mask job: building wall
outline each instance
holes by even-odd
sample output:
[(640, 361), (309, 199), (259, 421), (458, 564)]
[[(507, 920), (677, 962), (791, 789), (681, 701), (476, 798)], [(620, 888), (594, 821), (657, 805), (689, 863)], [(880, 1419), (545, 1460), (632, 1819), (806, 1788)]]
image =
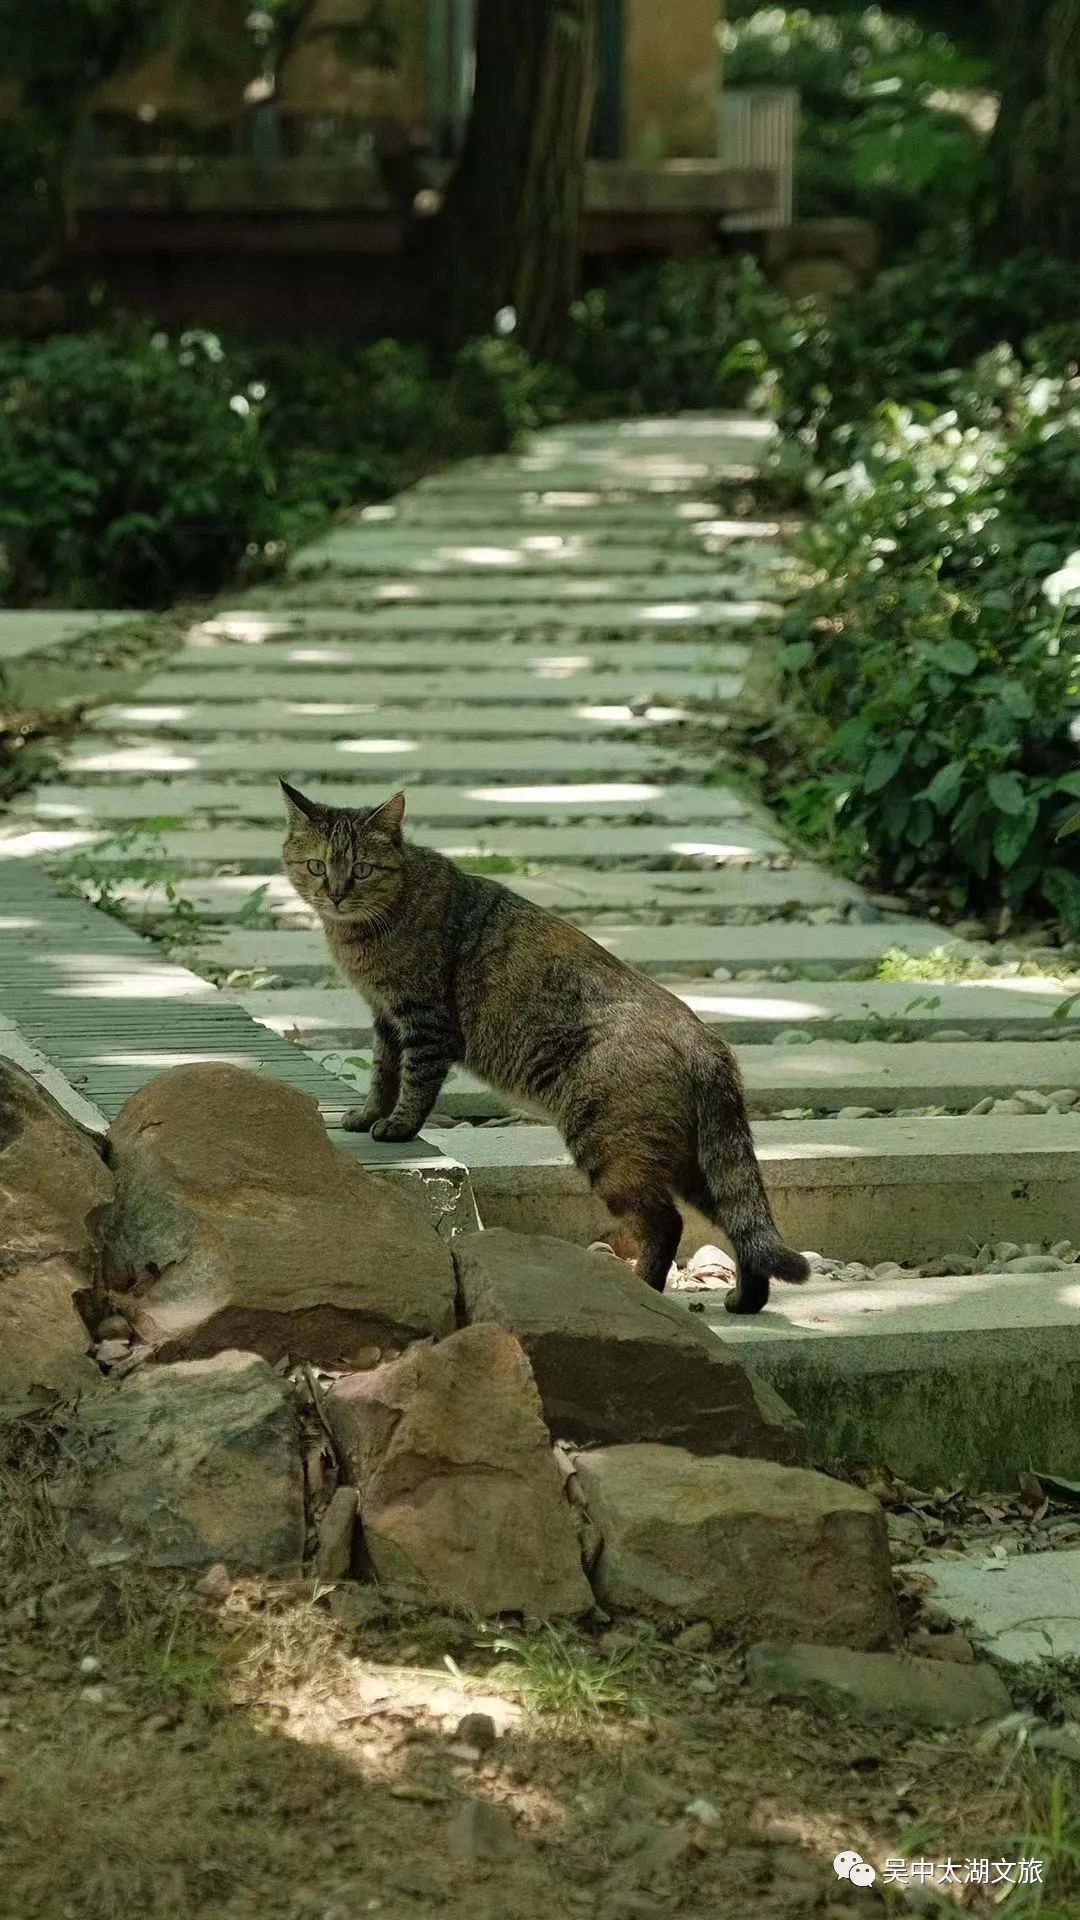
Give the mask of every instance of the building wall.
[(723, 0), (625, 0), (625, 122), (627, 159), (648, 163), (668, 158), (715, 156), (717, 149), (717, 95), (720, 79), (717, 29), (724, 10)]

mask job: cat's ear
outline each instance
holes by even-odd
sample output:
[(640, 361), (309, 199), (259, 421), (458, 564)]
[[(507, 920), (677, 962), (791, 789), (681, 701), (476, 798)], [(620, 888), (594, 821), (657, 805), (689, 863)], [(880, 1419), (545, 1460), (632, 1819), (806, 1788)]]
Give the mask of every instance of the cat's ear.
[(400, 791), (367, 815), (363, 825), (392, 834), (400, 833), (405, 814), (406, 801), (404, 793)]
[(278, 778), (291, 817), (298, 816), (309, 822), (314, 823), (323, 815), (324, 809), (316, 802), (306, 797), (282, 778)]

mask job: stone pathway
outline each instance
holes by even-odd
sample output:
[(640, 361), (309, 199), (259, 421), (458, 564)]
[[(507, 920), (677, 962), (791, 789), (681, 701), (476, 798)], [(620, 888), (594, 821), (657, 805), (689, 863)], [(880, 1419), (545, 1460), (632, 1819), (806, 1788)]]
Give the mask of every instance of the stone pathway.
[[(541, 435), (520, 455), (464, 463), (363, 514), (300, 554), (286, 580), (192, 625), (183, 646), (118, 704), (99, 709), (46, 785), (16, 801), (0, 832), (5, 914), (12, 916), (41, 859), (73, 854), (135, 926), (154, 928), (167, 950), (140, 947), (159, 1036), (135, 1039), (126, 989), (94, 995), (74, 1064), (39, 1004), (29, 1041), (76, 1077), (101, 1110), (174, 1057), (212, 1057), (218, 1040), (187, 1023), (213, 1006), (263, 1041), (244, 1056), (279, 1075), (291, 1041), (332, 1126), (366, 1076), (368, 1010), (332, 978), (320, 939), (280, 872), (279, 773), (332, 800), (375, 801), (404, 783), (413, 833), (579, 922), (728, 1030), (741, 1051), (765, 1173), (787, 1236), (840, 1262), (996, 1265), (995, 1242), (1023, 1250), (1080, 1241), (1080, 1051), (1060, 981), (989, 973), (984, 980), (873, 978), (888, 950), (924, 957), (946, 943), (938, 926), (891, 911), (787, 849), (777, 825), (723, 760), (723, 716), (768, 697), (780, 559), (777, 528), (739, 515), (771, 430), (759, 420), (715, 417), (581, 427)], [(395, 1163), (467, 1169), (483, 1222), (589, 1236), (606, 1227), (551, 1129), (516, 1121), (493, 1094), (459, 1075), (449, 1083), (422, 1152), (396, 1150)], [(752, 1344), (778, 1328), (810, 1336), (845, 1318), (835, 1270), (740, 1332)], [(1051, 1324), (1075, 1320), (1080, 1278), (1056, 1266), (1030, 1283)], [(23, 972), (0, 976), (6, 1014), (17, 1024), (38, 941), (37, 923), (23, 929)], [(710, 710), (716, 730), (681, 726), (696, 705)], [(186, 978), (217, 984), (174, 993), (178, 961)], [(384, 1163), (379, 1144), (357, 1140), (352, 1150)], [(48, 888), (28, 914), (49, 924)]]

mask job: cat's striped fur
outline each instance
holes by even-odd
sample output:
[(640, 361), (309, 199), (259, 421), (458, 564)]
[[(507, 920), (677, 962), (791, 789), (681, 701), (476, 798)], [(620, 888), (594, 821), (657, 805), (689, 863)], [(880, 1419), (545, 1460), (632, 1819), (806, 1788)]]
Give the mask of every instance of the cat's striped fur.
[(728, 1047), (674, 995), (617, 959), (576, 927), (525, 901), (492, 879), (464, 873), (444, 856), (403, 839), (404, 796), (398, 793), (376, 810), (325, 807), (282, 782), (289, 813), (284, 862), (296, 889), (320, 916), (334, 962), (372, 1007), (376, 1025), (373, 1077), (368, 1105), (348, 1116), (345, 1125), (392, 1141), (413, 1138), (429, 1115), (454, 1063), (553, 1119), (594, 1189), (639, 1244), (638, 1273), (662, 1291), (683, 1229), (676, 1199), (691, 1203), (726, 1232), (738, 1261), (738, 1286), (726, 1299), (733, 1312), (754, 1313), (767, 1302), (771, 1277), (800, 1282), (808, 1274), (806, 1259), (784, 1245), (773, 1220), (757, 1163), (736, 1063)]

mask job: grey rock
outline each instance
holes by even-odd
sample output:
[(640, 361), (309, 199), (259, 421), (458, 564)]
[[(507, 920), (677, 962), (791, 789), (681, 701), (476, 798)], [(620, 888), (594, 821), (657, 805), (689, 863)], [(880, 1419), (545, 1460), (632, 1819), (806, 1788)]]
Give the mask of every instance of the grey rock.
[(228, 1351), (211, 1359), (163, 1368), (146, 1367), (79, 1404), (71, 1430), (70, 1457), (79, 1463), (58, 1485), (56, 1499), (69, 1515), (68, 1539), (95, 1566), (129, 1563), (164, 1568), (226, 1567), (229, 1571), (295, 1572), (299, 1567), (305, 1538), (302, 1473), (296, 1412), (287, 1383), (259, 1356)]
[(1002, 1717), (1011, 1710), (1011, 1700), (999, 1676), (989, 1666), (956, 1664), (886, 1652), (853, 1652), (841, 1647), (802, 1644), (782, 1645), (763, 1643), (751, 1648), (747, 1658), (747, 1678), (776, 1696), (808, 1698), (831, 1711), (938, 1728), (966, 1725)]
[(87, 1354), (91, 1342), (75, 1297), (98, 1289), (101, 1245), (114, 1188), (97, 1144), (25, 1071), (6, 1060), (0, 1060), (0, 1403), (20, 1404), (38, 1388), (70, 1397), (101, 1387), (101, 1375)]
[(466, 1866), (512, 1861), (523, 1852), (523, 1843), (509, 1814), (502, 1808), (487, 1801), (468, 1799), (452, 1817), (447, 1827), (447, 1843), (451, 1856)]
[(769, 1631), (864, 1647), (880, 1645), (897, 1636), (898, 1624), (884, 1514), (878, 1502), (862, 1490), (809, 1471), (730, 1457), (701, 1458), (673, 1447), (639, 1445), (579, 1454), (576, 1473), (603, 1543), (593, 1576), (597, 1598), (607, 1610), (641, 1612), (665, 1620), (701, 1619), (726, 1632)]
[(582, 1568), (575, 1523), (541, 1414), (540, 1401), (521, 1344), (502, 1328), (489, 1324), (466, 1328), (433, 1347), (416, 1345), (397, 1361), (338, 1380), (325, 1396), (325, 1411), (352, 1482), (359, 1489), (364, 1551), (381, 1586), (392, 1594), (464, 1608), (486, 1616), (511, 1611), (541, 1618), (584, 1613), (593, 1602)]
[(106, 1250), (111, 1282), (116, 1289), (135, 1288), (131, 1319), (160, 1359), (197, 1358), (230, 1347), (329, 1366), (346, 1365), (373, 1346), (394, 1351), (420, 1335), (448, 1333), (455, 1325), (453, 1268), (448, 1249), (410, 1195), (369, 1173), (330, 1143), (314, 1100), (279, 1081), (229, 1065), (210, 1063), (174, 1068), (140, 1089), (124, 1106), (110, 1131), (110, 1157), (117, 1181), (117, 1201)]
[(1048, 1273), (1062, 1271), (1068, 1263), (1062, 1259), (1046, 1253), (1023, 1254), (1000, 1263), (1002, 1270), (1009, 1273), (1026, 1274)]
[(805, 1458), (805, 1433), (793, 1414), (766, 1383), (754, 1380), (730, 1348), (694, 1324), (682, 1306), (646, 1287), (620, 1260), (552, 1238), (495, 1229), (455, 1237), (452, 1247), (465, 1317), (472, 1324), (496, 1323), (519, 1338), (531, 1365), (548, 1426), (556, 1437), (589, 1446), (638, 1441), (666, 1441), (696, 1452), (745, 1454), (795, 1463)]
[(351, 1570), (359, 1497), (356, 1487), (342, 1485), (337, 1487), (318, 1525), (317, 1533), (316, 1574), (320, 1581), (331, 1582), (346, 1578)]

